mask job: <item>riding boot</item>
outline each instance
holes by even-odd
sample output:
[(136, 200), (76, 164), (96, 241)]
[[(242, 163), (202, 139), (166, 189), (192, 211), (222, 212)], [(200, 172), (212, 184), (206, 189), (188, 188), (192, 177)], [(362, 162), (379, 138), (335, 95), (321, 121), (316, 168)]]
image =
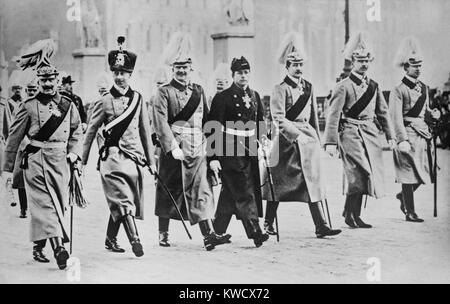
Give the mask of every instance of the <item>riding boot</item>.
[(418, 217), (416, 213), (415, 214), (414, 197), (414, 192), (417, 187), (414, 189), (415, 185), (409, 184), (402, 184), (402, 193), (403, 199), (405, 203), (406, 213), (406, 221), (413, 222), (423, 222), (424, 220)]
[(34, 244), (35, 244), (33, 247), (33, 259), (41, 263), (48, 263), (51, 261), (44, 255), (43, 251), (43, 247), (44, 248), (46, 244), (46, 240), (42, 240), (38, 241), (35, 241)]
[(351, 228), (357, 228), (357, 226), (354, 220), (353, 215), (353, 206), (355, 198), (355, 197), (354, 193), (353, 195), (347, 195), (345, 203), (343, 216), (345, 217), (345, 223)]
[(254, 243), (257, 248), (262, 246), (263, 242), (267, 241), (269, 239), (269, 235), (266, 233), (262, 233), (262, 231), (259, 224), (259, 220), (257, 219), (242, 219), (242, 223), (246, 232), (247, 236), (249, 239), (253, 239)]
[(336, 235), (342, 232), (342, 231), (338, 229), (334, 230), (329, 227), (326, 222), (325, 217), (320, 207), (318, 202), (314, 202), (316, 203), (308, 203), (309, 207), (314, 224), (316, 229), (315, 233), (316, 233), (317, 238), (322, 238), (326, 236), (331, 236)]
[(354, 200), (353, 203), (353, 218), (358, 228), (372, 228), (372, 225), (366, 223), (360, 218), (361, 214), (361, 210), (363, 201), (363, 195), (361, 194), (355, 194)]
[(63, 244), (62, 238), (56, 237), (54, 237), (49, 239), (52, 248), (54, 252), (54, 256), (56, 260), (58, 267), (62, 270), (66, 268), (67, 266), (67, 261), (70, 257), (69, 254), (65, 248)]
[(215, 247), (215, 246), (231, 242), (228, 240), (232, 237), (229, 234), (221, 235), (216, 234), (214, 230), (212, 220), (205, 220), (199, 222), (199, 226), (202, 234), (204, 237), (204, 244), (207, 251), (212, 251)]
[(118, 230), (119, 232), (121, 222), (119, 221), (115, 222), (112, 216), (110, 215), (108, 224), (105, 242), (105, 248), (110, 251), (113, 252), (118, 253), (122, 253), (126, 251), (118, 245), (117, 240)]
[(130, 243), (132, 247), (132, 250), (136, 257), (140, 257), (144, 255), (143, 248), (140, 242), (140, 241), (135, 221), (135, 218), (131, 215), (127, 215), (122, 218), (122, 222), (126, 233)]
[(277, 235), (277, 232), (273, 226), (274, 221), (276, 216), (276, 214), (279, 204), (279, 202), (269, 201), (267, 201), (266, 208), (266, 214), (264, 224), (264, 229), (267, 234), (272, 235)]
[(159, 217), (158, 219), (159, 227), (159, 246), (164, 247), (170, 247), (169, 236), (168, 230), (169, 230), (170, 219), (166, 218)]

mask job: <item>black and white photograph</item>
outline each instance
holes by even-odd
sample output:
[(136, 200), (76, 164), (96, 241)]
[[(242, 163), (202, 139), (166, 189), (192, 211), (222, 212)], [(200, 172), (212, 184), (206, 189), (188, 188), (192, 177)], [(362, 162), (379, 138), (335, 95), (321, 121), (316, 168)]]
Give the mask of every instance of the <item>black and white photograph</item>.
[(0, 284), (143, 284), (177, 286), (164, 292), (177, 303), (193, 299), (196, 303), (241, 300), (275, 300), (274, 285), (321, 284), (450, 284), (450, 0), (0, 0)]

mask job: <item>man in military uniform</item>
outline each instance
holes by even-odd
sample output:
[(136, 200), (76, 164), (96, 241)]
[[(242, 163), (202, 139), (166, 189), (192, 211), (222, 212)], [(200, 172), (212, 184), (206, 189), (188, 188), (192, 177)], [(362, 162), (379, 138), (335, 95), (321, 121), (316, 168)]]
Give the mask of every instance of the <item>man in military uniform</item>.
[[(264, 224), (267, 233), (272, 235), (276, 234), (273, 225), (279, 202), (285, 202), (300, 201), (308, 204), (316, 230), (316, 236), (320, 238), (339, 234), (342, 230), (331, 230), (318, 203), (326, 199), (325, 177), (322, 171), (320, 158), (321, 152), (320, 135), (317, 112), (317, 104), (313, 94), (313, 85), (302, 77), (303, 71), (304, 55), (299, 46), (291, 47), (290, 42), (282, 48), (282, 53), (279, 57), (279, 62), (285, 65), (287, 74), (282, 83), (275, 86), (274, 92), (270, 102), (270, 109), (273, 122), (279, 130), (273, 138), (274, 144), (271, 153), (274, 163), (272, 169), (273, 185), (275, 197), (272, 199), (269, 182), (263, 189), (263, 199), (267, 200), (265, 223)], [(288, 53), (285, 49), (294, 52)]]
[(16, 82), (11, 85), (12, 96), (8, 99), (9, 112), (11, 116), (12, 115), (22, 101), (22, 95), (23, 89), (22, 85)]
[(73, 101), (77, 108), (79, 112), (82, 123), (82, 128), (84, 133), (85, 132), (87, 127), (87, 116), (83, 103), (82, 99), (77, 95), (73, 93), (73, 83), (76, 81), (72, 80), (72, 79), (70, 75), (61, 78), (61, 85), (60, 94), (68, 97)]
[[(9, 120), (7, 106), (7, 100), (0, 96), (0, 175), (2, 172), (2, 167), (4, 151), (7, 137), (8, 137), (9, 129)], [(2, 90), (1, 86), (0, 85), (0, 94)]]
[(109, 51), (108, 61), (114, 80), (114, 84), (107, 94), (95, 102), (84, 142), (83, 165), (87, 164), (91, 147), (98, 131), (102, 127), (101, 134), (98, 135), (99, 153), (98, 167), (101, 177), (103, 189), (111, 212), (106, 233), (105, 248), (113, 252), (121, 253), (125, 251), (117, 243), (117, 235), (122, 223), (134, 253), (138, 258), (144, 255), (143, 249), (134, 218), (143, 219), (144, 214), (143, 205), (143, 174), (141, 166), (148, 166), (153, 174), (156, 169), (154, 164), (153, 147), (151, 141), (147, 106), (139, 92), (133, 90), (129, 85), (129, 81), (135, 66), (137, 55), (122, 48), (125, 38), (119, 36), (119, 50)]
[(26, 193), (31, 215), (31, 239), (35, 244), (33, 251), (34, 259), (40, 262), (50, 262), (42, 252), (48, 238), (52, 246), (57, 264), (60, 269), (65, 269), (69, 255), (63, 244), (69, 242), (68, 229), (66, 220), (69, 190), (68, 186), (70, 175), (69, 162), (75, 163), (81, 154), (81, 142), (82, 136), (80, 118), (77, 110), (71, 101), (57, 93), (56, 89), (58, 72), (53, 66), (43, 65), (38, 68), (37, 73), (39, 80), (39, 93), (34, 97), (27, 100), (19, 105), (11, 125), (10, 131), (6, 146), (3, 176), (5, 180), (11, 179), (19, 148), (26, 135), (31, 140), (27, 146), (21, 163), (24, 174)]
[(347, 195), (344, 210), (345, 223), (353, 228), (372, 228), (370, 224), (365, 223), (360, 217), (361, 213), (362, 199), (364, 194), (378, 198), (384, 195), (384, 186), (382, 148), (382, 142), (379, 137), (379, 130), (374, 120), (377, 119), (388, 140), (391, 150), (395, 145), (395, 138), (386, 103), (381, 90), (375, 81), (367, 77), (367, 71), (373, 58), (361, 33), (359, 33), (349, 41), (344, 51), (345, 59), (352, 60), (353, 68), (349, 77), (338, 83), (333, 93), (325, 130), (325, 141), (326, 151), (332, 156), (336, 154), (338, 145), (344, 167), (345, 175), (348, 182)]
[[(29, 140), (26, 136), (20, 145), (17, 156), (16, 161), (14, 168), (13, 175), (12, 188), (18, 190), (18, 194), (20, 207), (20, 218), (27, 218), (27, 202), (25, 186), (23, 173), (23, 169), (20, 167), (21, 161), (25, 153), (26, 146), (29, 144)], [(34, 97), (38, 92), (38, 88), (37, 79), (33, 79), (26, 84), (25, 91), (28, 99)], [(16, 107), (18, 108), (18, 103)]]
[[(159, 88), (153, 109), (154, 119), (154, 129), (162, 150), (159, 161), (159, 174), (163, 182), (165, 182), (183, 216), (192, 226), (198, 223), (204, 239), (204, 246), (207, 251), (213, 250), (216, 246), (228, 241), (229, 235), (224, 236), (216, 234), (212, 224), (212, 220), (214, 216), (214, 199), (211, 184), (207, 176), (206, 141), (203, 131), (203, 125), (207, 118), (208, 108), (203, 88), (199, 85), (191, 82), (190, 77), (192, 69), (191, 49), (182, 49), (188, 44), (189, 36), (180, 32), (173, 35), (164, 55), (165, 62), (172, 66), (173, 76), (172, 80)], [(181, 219), (159, 180), (157, 184), (155, 213), (159, 218), (159, 245), (165, 247), (171, 246), (168, 240), (168, 231), (170, 219), (182, 220)], [(175, 54), (174, 50), (181, 50)]]
[[(233, 214), (242, 222), (248, 238), (253, 240), (256, 247), (260, 247), (270, 237), (263, 233), (259, 224), (259, 217), (262, 217), (262, 203), (257, 139), (267, 131), (264, 122), (264, 112), (258, 92), (251, 89), (248, 84), (250, 76), (250, 64), (245, 58), (233, 59), (231, 67), (233, 83), (230, 87), (213, 97), (208, 123), (217, 123), (222, 127), (208, 137), (210, 141), (207, 146), (214, 149), (208, 153), (211, 169), (217, 175), (221, 174), (222, 180), (222, 187), (215, 216), (214, 227), (218, 234), (225, 233)], [(223, 141), (213, 142), (218, 134)]]
[[(396, 196), (401, 202), (400, 208), (406, 216), (406, 221), (415, 222), (423, 222), (423, 219), (419, 218), (415, 211), (414, 200), (414, 192), (418, 189), (421, 184), (425, 184), (430, 182), (430, 173), (432, 172), (433, 156), (431, 143), (432, 137), (429, 128), (425, 120), (427, 114), (431, 115), (436, 121), (440, 116), (439, 110), (430, 111), (429, 88), (419, 80), (422, 64), (422, 57), (420, 53), (418, 42), (412, 36), (404, 39), (397, 54), (395, 65), (404, 69), (405, 75), (401, 82), (391, 93), (389, 106), (393, 124), (398, 142), (398, 146), (394, 151), (394, 160), (396, 172), (396, 182), (402, 184), (402, 191)], [(434, 176), (431, 176), (433, 182)]]

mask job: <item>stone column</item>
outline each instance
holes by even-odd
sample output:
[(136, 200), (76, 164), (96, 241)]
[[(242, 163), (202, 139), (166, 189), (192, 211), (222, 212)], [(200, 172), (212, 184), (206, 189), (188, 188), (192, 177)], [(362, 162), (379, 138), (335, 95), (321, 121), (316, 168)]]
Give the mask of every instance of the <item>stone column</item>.
[(90, 103), (99, 97), (96, 85), (97, 77), (99, 73), (106, 71), (107, 66), (106, 51), (99, 48), (83, 48), (85, 49), (74, 50), (73, 55), (75, 62), (75, 68), (74, 77), (76, 81), (74, 85), (74, 93), (78, 95), (82, 98), (84, 103)]
[(219, 63), (225, 63), (230, 64), (234, 57), (240, 58), (242, 56), (246, 57), (250, 64), (250, 65), (255, 64), (255, 60), (254, 33), (250, 32), (224, 32), (222, 33), (218, 33), (211, 35), (214, 42), (213, 46), (214, 54), (213, 61), (214, 59), (214, 68), (216, 68)]

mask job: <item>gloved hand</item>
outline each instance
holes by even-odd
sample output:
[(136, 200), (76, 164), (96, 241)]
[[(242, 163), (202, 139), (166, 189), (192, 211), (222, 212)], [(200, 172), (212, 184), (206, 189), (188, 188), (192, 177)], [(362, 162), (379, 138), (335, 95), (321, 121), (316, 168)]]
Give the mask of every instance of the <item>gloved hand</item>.
[(302, 133), (297, 137), (296, 141), (301, 145), (304, 145), (308, 143), (309, 142), (309, 138), (305, 135)]
[(150, 165), (149, 168), (150, 173), (153, 175), (155, 175), (156, 172), (157, 174), (157, 170), (156, 165)]
[(218, 160), (214, 160), (212, 161), (211, 161), (209, 165), (211, 169), (214, 173), (217, 177), (219, 173), (222, 169), (220, 162)]
[(70, 152), (67, 156), (67, 157), (72, 164), (76, 162), (79, 158), (78, 155), (77, 155), (74, 153)]
[(434, 120), (439, 120), (441, 116), (441, 114), (440, 110), (439, 110), (435, 108), (435, 110), (434, 108), (431, 112), (431, 115)]
[(182, 161), (185, 159), (183, 151), (179, 148), (176, 148), (171, 152), (174, 159)]
[(337, 153), (337, 146), (335, 145), (326, 145), (325, 149), (328, 154), (332, 157), (334, 157)]
[(396, 145), (396, 140), (392, 139), (390, 140), (388, 140), (389, 149), (391, 150), (391, 151), (395, 149)]
[(402, 152), (407, 153), (411, 151), (411, 146), (409, 142), (407, 141), (402, 141), (402, 142), (398, 144), (398, 148), (400, 152)]

